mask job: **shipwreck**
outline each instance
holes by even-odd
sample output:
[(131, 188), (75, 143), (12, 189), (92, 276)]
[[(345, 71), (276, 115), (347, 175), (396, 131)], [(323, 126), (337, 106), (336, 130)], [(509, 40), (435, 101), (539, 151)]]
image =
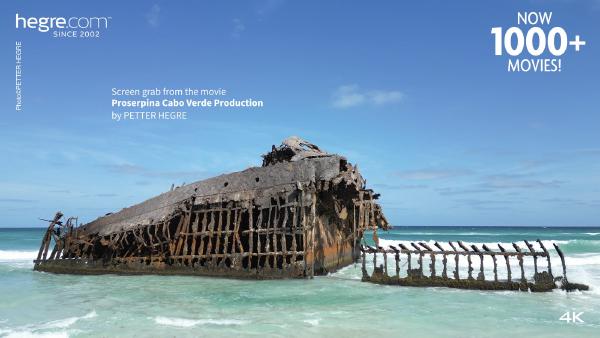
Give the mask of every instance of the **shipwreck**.
[(325, 274), (350, 264), (360, 258), (360, 244), (365, 230), (388, 229), (388, 223), (377, 201), (378, 195), (365, 187), (365, 181), (357, 169), (341, 156), (324, 152), (320, 148), (297, 137), (291, 137), (264, 155), (262, 166), (219, 176), (182, 186), (115, 213), (106, 215), (86, 224), (78, 225), (73, 217), (61, 222), (63, 214), (58, 212), (50, 223), (34, 266), (35, 270), (59, 273), (96, 274), (105, 273), (182, 274), (254, 278), (299, 278)]
[[(377, 231), (391, 229), (378, 201), (379, 194), (368, 188), (357, 167), (349, 163), (345, 157), (325, 152), (315, 145), (296, 137), (290, 137), (264, 155), (262, 166), (222, 175), (175, 188), (143, 202), (80, 225), (74, 216), (62, 221), (63, 214), (59, 211), (50, 222), (33, 265), (35, 270), (57, 273), (90, 274), (167, 274), (212, 276), (257, 279), (290, 278), (312, 278), (361, 261), (362, 280), (370, 283), (407, 286), (438, 286), (469, 289), (497, 290), (548, 291), (558, 288), (569, 290), (588, 290), (586, 285), (567, 281), (565, 258), (557, 243), (552, 246), (561, 261), (563, 275), (555, 276), (552, 269), (551, 254), (542, 241), (524, 241), (526, 248), (513, 243), (510, 250), (499, 244), (494, 249), (485, 244), (466, 244), (462, 242), (433, 243), (417, 242), (380, 247)], [(533, 261), (533, 270), (526, 274), (525, 260)], [(485, 269), (484, 260), (493, 261), (493, 270)], [(466, 258), (468, 266), (460, 267), (460, 258)], [(510, 263), (519, 265), (513, 276)], [(479, 264), (476, 277), (473, 266)]]

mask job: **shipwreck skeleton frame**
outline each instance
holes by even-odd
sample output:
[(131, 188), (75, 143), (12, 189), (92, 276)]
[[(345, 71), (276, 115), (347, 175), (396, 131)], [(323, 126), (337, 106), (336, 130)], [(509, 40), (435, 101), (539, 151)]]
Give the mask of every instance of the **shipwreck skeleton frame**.
[[(497, 244), (498, 250), (493, 250), (485, 244), (478, 246), (474, 244), (467, 246), (462, 241), (448, 242), (451, 250), (446, 249), (438, 242), (434, 242), (435, 250), (429, 244), (422, 242), (410, 242), (412, 249), (401, 243), (396, 246), (390, 245), (386, 248), (361, 245), (362, 263), (362, 280), (373, 283), (409, 286), (439, 286), (455, 288), (490, 290), (515, 290), (540, 292), (547, 291), (557, 288), (556, 282), (560, 282), (560, 287), (569, 291), (576, 289), (587, 290), (587, 286), (582, 284), (569, 283), (566, 276), (566, 267), (564, 254), (557, 244), (553, 243), (554, 248), (560, 258), (562, 267), (562, 276), (555, 278), (553, 274), (550, 254), (542, 241), (538, 239), (539, 251), (528, 241), (524, 241), (527, 251), (513, 242), (514, 251), (507, 250), (501, 244)], [(491, 257), (493, 264), (493, 280), (487, 280), (484, 264), (484, 257)], [(528, 258), (533, 258), (533, 279), (527, 279), (523, 260)], [(461, 278), (459, 258), (466, 255), (468, 267), (466, 278)], [(510, 261), (511, 257), (516, 257), (519, 265), (520, 275), (515, 278), (512, 274)], [(394, 258), (395, 274), (389, 275), (388, 255)], [(477, 277), (472, 276), (474, 271), (472, 257), (478, 256), (479, 266)], [(500, 279), (498, 274), (499, 268), (506, 267), (506, 279)], [(401, 263), (407, 264), (406, 276), (401, 276)], [(442, 269), (440, 276), (436, 270), (436, 261), (440, 263), (440, 256)], [(371, 258), (373, 267), (370, 275), (367, 269), (367, 262)], [(450, 274), (448, 267), (449, 258), (454, 261), (454, 266)], [(417, 269), (412, 267), (413, 259), (412, 254), (417, 256)], [(424, 260), (429, 257), (429, 267), (424, 272)], [(538, 259), (545, 259), (546, 264), (538, 265)], [(383, 264), (378, 265), (378, 256), (383, 258)]]
[[(315, 261), (319, 261), (319, 247), (316, 236), (329, 235), (315, 229), (317, 223), (317, 194), (328, 186), (328, 182), (320, 182), (316, 187), (312, 185), (271, 197), (269, 205), (257, 205), (252, 200), (212, 202), (193, 197), (181, 203), (173, 213), (163, 221), (155, 224), (139, 226), (102, 236), (92, 235), (73, 224), (73, 218), (62, 224), (62, 213), (58, 212), (50, 224), (42, 241), (34, 268), (41, 271), (77, 273), (129, 273), (192, 274), (250, 278), (270, 278), (313, 277), (315, 273)], [(347, 231), (341, 241), (349, 247), (352, 261), (359, 259), (359, 246), (365, 229), (377, 229), (376, 214), (378, 209), (372, 191), (364, 189), (352, 203), (352, 231)], [(50, 246), (53, 250), (48, 254)]]

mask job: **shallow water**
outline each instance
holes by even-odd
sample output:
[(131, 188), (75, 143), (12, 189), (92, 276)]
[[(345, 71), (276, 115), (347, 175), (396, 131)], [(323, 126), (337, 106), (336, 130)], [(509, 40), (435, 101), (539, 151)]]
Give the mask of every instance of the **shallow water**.
[[(569, 280), (591, 285), (591, 291), (568, 293), (558, 291), (537, 294), (524, 292), (487, 292), (438, 288), (416, 288), (374, 285), (360, 282), (360, 265), (350, 266), (330, 275), (308, 280), (248, 281), (213, 278), (173, 276), (89, 276), (57, 275), (31, 271), (44, 229), (0, 229), (0, 336), (157, 336), (279, 336), (300, 337), (317, 335), (330, 336), (363, 337), (367, 335), (422, 337), (427, 336), (450, 337), (504, 337), (509, 336), (580, 337), (597, 337), (600, 330), (600, 228), (532, 228), (402, 227), (379, 236), (390, 244), (400, 241), (460, 240), (476, 243), (507, 243), (520, 240), (541, 238), (547, 245), (557, 241), (567, 256)], [(572, 324), (558, 320), (565, 311), (584, 312), (580, 317), (586, 323)]]

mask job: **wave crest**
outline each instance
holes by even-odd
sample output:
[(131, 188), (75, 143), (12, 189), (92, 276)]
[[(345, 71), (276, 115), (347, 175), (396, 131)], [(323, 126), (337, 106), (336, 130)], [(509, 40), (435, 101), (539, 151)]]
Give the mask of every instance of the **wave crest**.
[(0, 250), (0, 262), (27, 261), (32, 261), (37, 258), (38, 251), (31, 251), (9, 250)]
[(248, 323), (248, 321), (232, 319), (189, 319), (185, 318), (169, 317), (158, 316), (154, 317), (154, 321), (158, 324), (163, 325), (181, 327), (191, 327), (199, 325), (243, 325)]

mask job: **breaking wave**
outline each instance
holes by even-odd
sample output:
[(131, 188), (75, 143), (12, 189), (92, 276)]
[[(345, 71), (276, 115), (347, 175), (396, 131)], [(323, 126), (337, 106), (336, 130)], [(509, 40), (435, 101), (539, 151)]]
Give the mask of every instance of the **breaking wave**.
[(11, 338), (30, 338), (28, 337), (35, 338), (68, 338), (69, 336), (66, 331), (56, 332), (40, 333), (36, 333), (29, 331), (13, 331), (7, 330), (9, 331), (4, 332), (0, 329), (0, 334), (7, 334), (2, 337)]
[(318, 326), (321, 320), (321, 319), (316, 318), (318, 319), (309, 319), (303, 320), (303, 322), (308, 324), (312, 326)]
[(6, 250), (0, 250), (0, 262), (24, 261), (33, 261), (37, 256), (38, 251), (28, 251)]
[(38, 326), (37, 329), (43, 330), (43, 329), (66, 328), (70, 327), (78, 321), (85, 319), (89, 319), (97, 317), (97, 312), (93, 311), (83, 316), (75, 317), (69, 317), (64, 319), (52, 321)]
[(243, 325), (249, 323), (248, 321), (232, 319), (190, 319), (184, 318), (168, 317), (158, 316), (153, 319), (157, 324), (169, 326), (182, 327), (188, 328), (200, 325)]
[(579, 266), (596, 265), (600, 265), (600, 254), (597, 254), (590, 253), (586, 254), (579, 254), (571, 256), (566, 256), (565, 258), (565, 262), (567, 266), (567, 267), (572, 266)]
[(11, 329), (0, 329), (0, 334), (4, 337), (69, 337), (68, 331), (66, 329), (70, 327), (77, 322), (81, 320), (91, 319), (97, 317), (96, 311), (92, 311), (83, 316), (70, 317), (63, 319), (51, 321), (35, 325), (27, 325)]
[(0, 265), (6, 266), (10, 268), (10, 269), (14, 268), (21, 269), (26, 268), (28, 269), (33, 267), (33, 261), (37, 256), (37, 251), (28, 251), (6, 250), (0, 250)]

